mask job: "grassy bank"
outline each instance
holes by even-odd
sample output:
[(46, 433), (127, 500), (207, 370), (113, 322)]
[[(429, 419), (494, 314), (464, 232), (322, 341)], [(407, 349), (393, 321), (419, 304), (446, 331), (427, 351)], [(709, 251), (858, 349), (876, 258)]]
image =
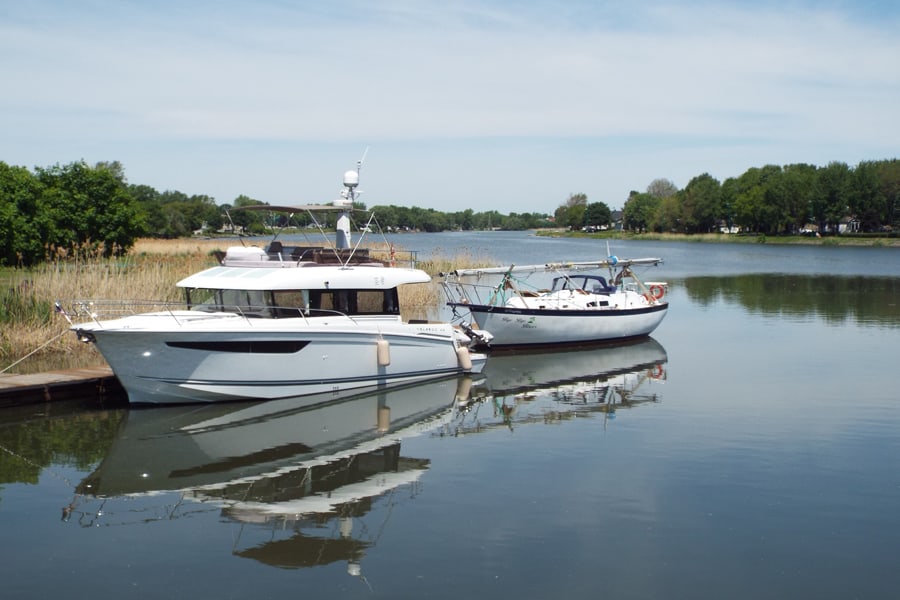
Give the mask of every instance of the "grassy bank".
[(709, 233), (691, 235), (668, 233), (636, 233), (617, 231), (610, 231), (597, 233), (569, 232), (557, 230), (538, 230), (535, 235), (550, 237), (563, 237), (597, 239), (611, 239), (644, 240), (676, 242), (757, 244), (761, 243), (772, 244), (799, 245), (838, 246), (889, 247), (900, 247), (900, 237), (890, 237), (861, 234), (852, 234), (837, 236), (826, 236), (818, 238), (809, 236), (777, 236)]
[[(16, 269), (0, 270), (0, 294), (4, 295), (0, 313), (0, 372), (21, 373), (106, 364), (93, 346), (78, 342), (64, 316), (56, 312), (55, 304), (58, 300), (68, 313), (72, 314), (77, 301), (84, 300), (163, 302), (181, 302), (183, 296), (174, 283), (193, 273), (217, 264), (213, 253), (238, 242), (230, 240), (138, 240), (131, 254), (121, 259), (92, 258), (84, 260), (55, 260), (30, 270)], [(439, 286), (424, 284), (400, 288), (401, 302), (405, 318), (424, 318), (441, 300)], [(437, 254), (430, 257), (421, 257), (418, 266), (433, 275), (453, 268), (485, 265), (491, 261), (466, 254), (451, 257)], [(367, 245), (374, 258), (389, 260), (390, 246)], [(259, 240), (258, 246), (268, 241)]]

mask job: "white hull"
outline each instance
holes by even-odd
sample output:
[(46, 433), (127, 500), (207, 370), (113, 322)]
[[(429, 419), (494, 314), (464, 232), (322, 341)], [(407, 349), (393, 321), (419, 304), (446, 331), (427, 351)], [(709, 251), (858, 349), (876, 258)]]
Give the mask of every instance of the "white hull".
[(490, 345), (496, 349), (511, 346), (537, 346), (572, 345), (619, 341), (647, 336), (657, 328), (667, 314), (668, 304), (664, 302), (653, 305), (627, 309), (607, 310), (550, 310), (503, 307), (483, 305), (464, 305), (480, 328), (489, 331), (493, 337)]
[(478, 370), (483, 366), (483, 357), (471, 354), (472, 368), (468, 369), (454, 332), (449, 324), (407, 324), (392, 316), (347, 318), (343, 316), (285, 319), (249, 319), (236, 315), (184, 311), (172, 313), (155, 313), (78, 326), (79, 335), (90, 335), (134, 403), (177, 403), (226, 401), (246, 399), (270, 399), (327, 394), (338, 395), (371, 387), (402, 384)]

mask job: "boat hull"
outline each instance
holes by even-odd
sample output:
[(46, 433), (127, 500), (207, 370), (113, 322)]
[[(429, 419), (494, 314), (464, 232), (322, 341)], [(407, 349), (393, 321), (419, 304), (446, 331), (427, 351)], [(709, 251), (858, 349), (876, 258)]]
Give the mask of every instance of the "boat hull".
[[(76, 333), (93, 341), (127, 392), (131, 403), (169, 404), (286, 398), (327, 394), (336, 396), (369, 388), (399, 385), (478, 370), (484, 365), (477, 355), (468, 355), (473, 366), (466, 365), (452, 327), (446, 324), (426, 324), (415, 326), (395, 321), (364, 321), (347, 319), (304, 319), (252, 320), (224, 317), (186, 320), (194, 317), (189, 314), (174, 327), (160, 328), (160, 315), (153, 319), (145, 315), (79, 327)], [(180, 315), (169, 316), (176, 322)]]
[(493, 349), (516, 347), (538, 347), (580, 345), (629, 340), (648, 336), (658, 327), (667, 313), (668, 303), (663, 302), (646, 306), (622, 309), (580, 310), (552, 310), (456, 303), (450, 305), (468, 310), (480, 329), (489, 331), (493, 338), (490, 344)]

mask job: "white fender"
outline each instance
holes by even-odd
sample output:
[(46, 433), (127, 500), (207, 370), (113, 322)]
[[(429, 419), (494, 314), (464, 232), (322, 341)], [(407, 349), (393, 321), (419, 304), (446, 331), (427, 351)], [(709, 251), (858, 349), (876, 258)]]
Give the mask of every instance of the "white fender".
[(472, 362), (470, 354), (467, 347), (459, 347), (456, 351), (459, 365), (462, 370), (467, 371), (471, 371), (472, 367)]
[(377, 351), (377, 362), (378, 366), (383, 367), (390, 365), (391, 361), (390, 356), (390, 346), (388, 341), (384, 339), (380, 339), (376, 341)]

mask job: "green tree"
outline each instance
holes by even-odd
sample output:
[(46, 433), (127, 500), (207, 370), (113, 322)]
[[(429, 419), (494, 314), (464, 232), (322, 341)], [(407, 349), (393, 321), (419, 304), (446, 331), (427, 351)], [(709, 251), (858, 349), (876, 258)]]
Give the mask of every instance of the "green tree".
[(681, 205), (677, 195), (673, 195), (660, 199), (655, 199), (657, 207), (649, 223), (648, 228), (658, 232), (674, 232), (681, 231), (682, 227), (682, 214)]
[(781, 167), (774, 165), (767, 165), (762, 168), (753, 168), (749, 169), (734, 181), (729, 183), (727, 195), (733, 196), (733, 202), (730, 208), (735, 222), (745, 231), (752, 232), (768, 232), (776, 219), (774, 209), (768, 204), (774, 194), (769, 190), (774, 188), (768, 181), (781, 175)]
[(554, 212), (557, 225), (574, 229), (580, 229), (584, 220), (584, 215), (587, 203), (587, 196), (582, 193), (578, 194), (571, 194), (567, 200), (556, 209), (555, 214)]
[(623, 227), (628, 230), (639, 232), (646, 232), (657, 219), (656, 213), (659, 208), (662, 200), (648, 193), (640, 193), (633, 190), (629, 196), (623, 207)]
[(655, 198), (662, 199), (675, 196), (679, 190), (675, 184), (667, 179), (659, 178), (652, 181), (648, 186), (646, 192)]
[(226, 220), (238, 231), (242, 233), (251, 232), (259, 233), (266, 230), (265, 220), (268, 216), (265, 211), (247, 210), (239, 210), (251, 206), (259, 206), (265, 203), (251, 198), (245, 195), (240, 195), (235, 199), (233, 207), (228, 207)]
[(783, 167), (783, 177), (784, 191), (783, 204), (785, 211), (784, 227), (788, 232), (795, 233), (810, 221), (812, 217), (811, 208), (818, 176), (816, 167), (808, 164), (794, 164)]
[(427, 232), (438, 232), (447, 230), (449, 228), (448, 221), (444, 213), (431, 209), (421, 209), (418, 220), (418, 228)]
[(498, 227), (502, 224), (503, 216), (497, 211), (488, 211), (477, 213), (473, 216), (473, 222), (475, 229), (482, 230), (489, 230), (496, 227)]
[(473, 209), (467, 209), (461, 213), (457, 213), (457, 221), (461, 229), (466, 230), (472, 230), (474, 227), (474, 213)]
[(0, 264), (15, 266), (29, 266), (43, 260), (45, 251), (42, 238), (36, 227), (35, 219), (38, 211), (39, 201), (43, 193), (42, 184), (25, 167), (12, 167), (0, 161)]
[(884, 203), (882, 222), (886, 225), (895, 228), (900, 227), (900, 160), (896, 159), (879, 161), (875, 165), (878, 176), (881, 193)]
[(682, 213), (682, 225), (684, 233), (710, 232), (715, 231), (716, 225), (722, 214), (721, 197), (721, 184), (707, 172), (692, 179), (684, 189), (678, 195), (681, 201)]
[(600, 202), (586, 204), (583, 220), (583, 225), (589, 227), (608, 228), (611, 223), (611, 211), (607, 204)]
[(147, 185), (137, 185), (131, 184), (128, 189), (130, 194), (135, 200), (143, 213), (146, 235), (157, 237), (164, 227), (164, 219), (162, 213), (162, 203), (160, 197), (160, 193), (152, 187)]
[(866, 232), (878, 232), (885, 221), (884, 209), (886, 206), (886, 201), (882, 194), (876, 163), (869, 161), (858, 163), (850, 178), (848, 198), (850, 213), (856, 216), (860, 223), (860, 230)]
[(822, 231), (829, 230), (837, 233), (840, 221), (847, 213), (850, 201), (850, 184), (851, 170), (846, 163), (836, 161), (819, 170), (818, 184), (812, 204), (813, 215)]
[(88, 252), (98, 249), (106, 256), (123, 253), (132, 247), (136, 238), (145, 232), (143, 213), (129, 192), (119, 170), (109, 167), (106, 162), (92, 168), (82, 161), (63, 166), (57, 166), (37, 170), (37, 177), (45, 188), (40, 203), (41, 218), (46, 229), (46, 244), (62, 248), (70, 248), (79, 252)]
[(372, 211), (378, 224), (382, 231), (397, 229), (398, 223), (396, 207), (392, 206), (377, 205), (372, 208)]
[(725, 180), (722, 184), (722, 213), (725, 224), (728, 228), (736, 226), (735, 217), (735, 203), (738, 192), (737, 180), (733, 177)]

